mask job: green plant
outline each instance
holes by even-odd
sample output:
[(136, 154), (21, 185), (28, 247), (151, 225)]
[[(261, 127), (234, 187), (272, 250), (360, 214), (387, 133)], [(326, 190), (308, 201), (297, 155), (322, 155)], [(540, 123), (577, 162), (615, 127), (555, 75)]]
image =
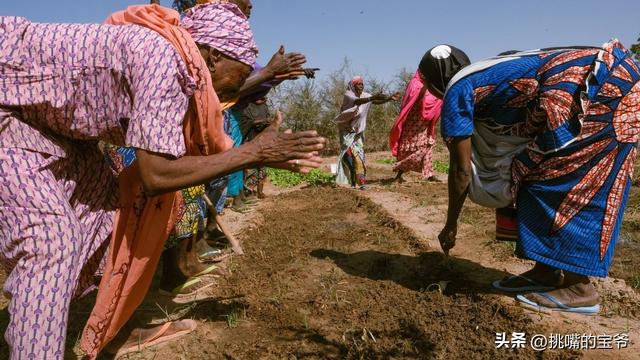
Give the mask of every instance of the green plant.
[(303, 180), (302, 175), (290, 171), (278, 169), (272, 169), (270, 168), (267, 170), (268, 178), (272, 184), (278, 187), (293, 187), (299, 185)]
[(240, 322), (241, 315), (237, 308), (235, 309), (227, 315), (222, 315), (226, 318), (227, 324), (229, 328), (236, 328), (239, 324), (239, 320)]
[(631, 282), (631, 286), (635, 289), (636, 289), (640, 290), (640, 273), (639, 273), (632, 277)]
[(268, 177), (272, 184), (278, 187), (293, 187), (305, 182), (313, 186), (323, 186), (332, 185), (335, 180), (335, 176), (331, 174), (318, 169), (315, 169), (304, 175), (286, 170), (274, 169), (268, 169), (267, 171)]
[(323, 186), (332, 185), (335, 180), (335, 176), (331, 174), (318, 169), (314, 169), (304, 176), (304, 181), (313, 186)]
[(386, 159), (380, 159), (376, 161), (376, 163), (383, 164), (394, 164), (396, 163), (396, 159), (388, 158), (384, 158)]
[(447, 174), (449, 173), (449, 164), (446, 162), (438, 160), (434, 161), (433, 167), (435, 171), (440, 173)]

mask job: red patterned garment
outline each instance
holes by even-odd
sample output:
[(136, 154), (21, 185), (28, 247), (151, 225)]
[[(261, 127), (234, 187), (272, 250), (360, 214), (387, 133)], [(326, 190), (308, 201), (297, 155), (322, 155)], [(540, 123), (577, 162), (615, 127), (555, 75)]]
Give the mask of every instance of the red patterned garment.
[(420, 110), (421, 102), (416, 102), (410, 112), (404, 125), (398, 146), (398, 150), (397, 157), (398, 161), (393, 168), (394, 171), (411, 171), (420, 173), (424, 178), (428, 178), (434, 175), (432, 167), (433, 155), (433, 148), (436, 142), (436, 132), (435, 125), (436, 121), (426, 121), (422, 116)]

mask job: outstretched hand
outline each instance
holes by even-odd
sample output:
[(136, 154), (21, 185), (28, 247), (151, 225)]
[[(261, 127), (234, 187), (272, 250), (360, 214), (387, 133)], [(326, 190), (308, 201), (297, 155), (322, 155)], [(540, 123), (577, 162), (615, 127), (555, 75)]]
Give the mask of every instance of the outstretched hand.
[(297, 68), (288, 73), (275, 76), (276, 80), (297, 80), (299, 77), (304, 76), (308, 79), (315, 79), (315, 72), (321, 69), (315, 68)]
[(321, 69), (317, 68), (305, 68), (304, 70), (305, 74), (305, 78), (306, 77), (309, 79), (315, 79), (315, 73)]
[(258, 152), (259, 162), (263, 165), (277, 167), (282, 167), (284, 163), (289, 170), (304, 172), (308, 168), (318, 168), (321, 164), (321, 160), (318, 156), (319, 151), (323, 149), (326, 143), (326, 139), (318, 135), (316, 131), (293, 132), (289, 130), (282, 132), (280, 130), (282, 119), (280, 112), (276, 112), (274, 123), (267, 128), (251, 142)]
[(285, 48), (281, 45), (278, 51), (273, 56), (265, 68), (272, 73), (275, 78), (281, 80), (296, 78), (305, 75), (304, 69), (301, 67), (306, 63), (306, 59), (304, 55), (300, 53), (285, 53)]

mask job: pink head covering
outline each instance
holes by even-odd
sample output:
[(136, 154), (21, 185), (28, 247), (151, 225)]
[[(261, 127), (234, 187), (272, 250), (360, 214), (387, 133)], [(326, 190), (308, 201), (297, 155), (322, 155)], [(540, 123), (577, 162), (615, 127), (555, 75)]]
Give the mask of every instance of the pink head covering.
[(364, 80), (362, 76), (356, 76), (352, 78), (351, 83), (355, 85), (356, 84), (363, 84)]
[(355, 85), (358, 84), (364, 84), (364, 81), (362, 76), (355, 76), (350, 80), (348, 84), (348, 88), (350, 91), (355, 93), (356, 92)]
[(240, 10), (237, 5), (230, 3), (207, 3), (188, 9), (183, 15), (181, 26), (190, 33), (195, 42), (201, 44), (209, 46), (218, 50), (224, 54), (241, 62), (253, 67), (256, 61), (258, 51), (248, 19)]
[(435, 127), (441, 113), (442, 101), (433, 95), (426, 89), (421, 100), (419, 97), (424, 84), (419, 71), (417, 71), (407, 87), (402, 103), (399, 116), (397, 117), (390, 134), (389, 144), (393, 155), (397, 157), (399, 144), (404, 125), (413, 107), (417, 102), (421, 101), (420, 108), (420, 114), (423, 121), (428, 121), (431, 133), (435, 132)]

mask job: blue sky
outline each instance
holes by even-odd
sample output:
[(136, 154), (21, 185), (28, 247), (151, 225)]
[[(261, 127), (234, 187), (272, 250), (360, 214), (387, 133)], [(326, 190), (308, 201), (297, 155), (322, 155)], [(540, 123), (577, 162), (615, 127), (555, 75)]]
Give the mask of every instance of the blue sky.
[[(254, 0), (254, 11), (251, 21), (261, 51), (260, 62), (265, 63), (280, 44), (284, 44), (287, 50), (305, 52), (309, 66), (322, 68), (321, 74), (337, 69), (347, 56), (356, 72), (372, 75), (383, 80), (389, 80), (402, 68), (413, 70), (426, 50), (437, 43), (449, 43), (466, 51), (472, 60), (479, 60), (506, 50), (525, 50), (542, 47), (569, 45), (599, 45), (613, 37), (617, 37), (627, 46), (635, 42), (640, 32), (640, 0), (597, 1), (589, 0), (542, 0), (534, 1), (500, 0), (489, 1), (473, 0), (443, 1), (421, 0), (325, 0), (321, 1), (301, 0)], [(110, 13), (141, 1), (121, 0), (1, 0), (0, 15), (20, 15), (35, 21), (52, 22), (100, 22)], [(163, 0), (163, 5), (170, 6), (172, 1)], [(603, 4), (617, 4), (609, 8)]]

